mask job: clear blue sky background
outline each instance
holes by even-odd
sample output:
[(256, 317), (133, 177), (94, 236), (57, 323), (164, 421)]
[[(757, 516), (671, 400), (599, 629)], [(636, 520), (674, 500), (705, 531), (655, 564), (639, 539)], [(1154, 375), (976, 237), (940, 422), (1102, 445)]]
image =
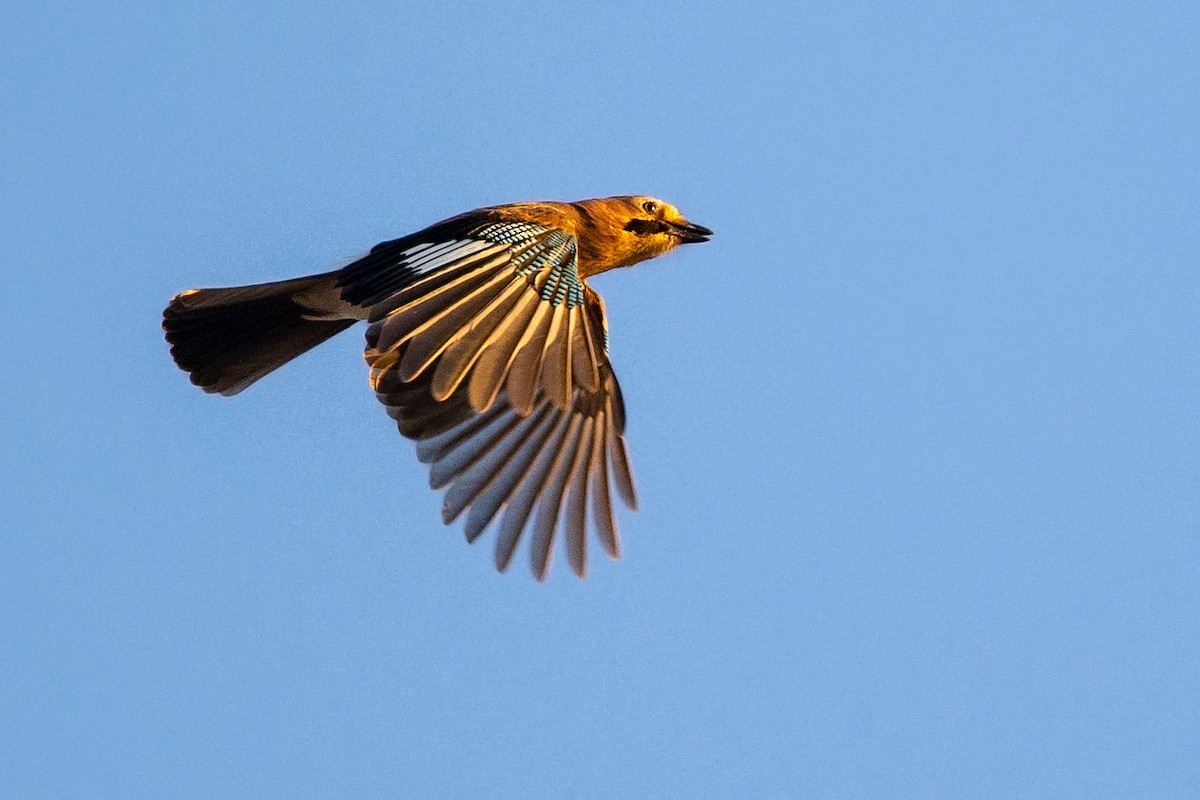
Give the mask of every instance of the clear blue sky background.
[[(607, 3), (565, 8), (527, 3), (140, 4), (6, 2), (0, 12), (0, 182), (3, 273), (0, 402), (0, 797), (1158, 798), (1200, 796), (1200, 55), (1196, 3), (1009, 3), (987, 10), (960, 3)], [(560, 561), (547, 584), (492, 572), (489, 540), (472, 548), (438, 521), (440, 498), (366, 386), (360, 329), (338, 338), (232, 400), (203, 395), (171, 363), (158, 323), (166, 299), (186, 287), (252, 282), (324, 270), (376, 243), (480, 204), (628, 193), (658, 194), (718, 233), (713, 242), (594, 282), (609, 304), (613, 356), (625, 387), (643, 511), (621, 517), (626, 556), (578, 582)]]

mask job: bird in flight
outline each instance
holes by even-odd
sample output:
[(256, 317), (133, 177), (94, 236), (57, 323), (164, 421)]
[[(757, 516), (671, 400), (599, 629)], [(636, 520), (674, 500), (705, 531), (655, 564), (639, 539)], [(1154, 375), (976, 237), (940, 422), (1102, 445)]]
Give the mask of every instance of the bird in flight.
[(465, 513), (465, 537), (472, 542), (499, 516), (495, 548), (496, 568), (506, 570), (524, 530), (529, 529), (532, 573), (541, 581), (547, 576), (555, 541), (561, 534), (572, 571), (586, 577), (588, 514), (597, 539), (612, 558), (619, 558), (619, 540), (612, 507), (612, 487), (631, 510), (637, 502), (624, 436), (625, 408), (608, 353), (606, 316), (602, 299), (585, 281), (590, 276), (662, 255), (685, 243), (706, 242), (713, 231), (687, 221), (672, 204), (643, 195), (570, 202), (531, 202), (483, 208), (447, 219), (410, 235), (375, 245), (368, 254), (338, 270), (289, 280), (247, 286), (188, 290), (174, 297), (163, 313), (163, 328), (175, 362), (206, 392), (232, 395), (358, 321), (367, 321), (365, 358), (370, 367), (370, 384), (404, 436), (415, 441), (418, 459), (430, 465), (430, 486), (445, 491), (442, 516), (447, 525)]

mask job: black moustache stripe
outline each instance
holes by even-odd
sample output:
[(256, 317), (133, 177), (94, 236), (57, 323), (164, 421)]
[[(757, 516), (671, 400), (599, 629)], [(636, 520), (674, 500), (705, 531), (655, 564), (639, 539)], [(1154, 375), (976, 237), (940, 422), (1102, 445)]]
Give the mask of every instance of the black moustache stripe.
[(624, 226), (625, 230), (629, 231), (637, 235), (646, 235), (667, 232), (671, 227), (666, 223), (659, 220), (637, 219), (632, 219)]

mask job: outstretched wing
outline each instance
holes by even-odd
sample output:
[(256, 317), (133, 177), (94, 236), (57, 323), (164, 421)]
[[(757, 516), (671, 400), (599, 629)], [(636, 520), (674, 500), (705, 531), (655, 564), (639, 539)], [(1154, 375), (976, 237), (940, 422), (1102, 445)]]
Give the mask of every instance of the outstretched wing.
[(495, 563), (505, 570), (525, 529), (530, 528), (532, 567), (539, 580), (547, 575), (558, 530), (564, 532), (570, 565), (582, 578), (586, 573), (587, 508), (598, 538), (612, 557), (619, 556), (619, 541), (612, 511), (610, 481), (631, 509), (636, 500), (624, 439), (624, 411), (619, 386), (608, 359), (603, 301), (579, 279), (575, 238), (558, 228), (525, 222), (452, 220), (418, 235), (377, 246), (368, 256), (345, 269), (339, 279), (343, 299), (368, 308), (367, 357), (373, 387), (404, 435), (417, 441), (418, 458), (430, 465), (433, 488), (447, 488), (442, 515), (447, 524), (466, 512), (466, 535), (472, 542), (499, 516)]

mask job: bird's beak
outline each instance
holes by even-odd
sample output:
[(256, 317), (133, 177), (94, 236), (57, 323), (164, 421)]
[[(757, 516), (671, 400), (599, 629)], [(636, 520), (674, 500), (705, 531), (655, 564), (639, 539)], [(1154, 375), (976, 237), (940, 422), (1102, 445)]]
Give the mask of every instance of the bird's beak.
[(670, 234), (679, 237), (683, 243), (694, 243), (705, 242), (713, 235), (713, 231), (705, 227), (683, 220), (678, 222), (672, 221), (667, 221), (668, 231)]

